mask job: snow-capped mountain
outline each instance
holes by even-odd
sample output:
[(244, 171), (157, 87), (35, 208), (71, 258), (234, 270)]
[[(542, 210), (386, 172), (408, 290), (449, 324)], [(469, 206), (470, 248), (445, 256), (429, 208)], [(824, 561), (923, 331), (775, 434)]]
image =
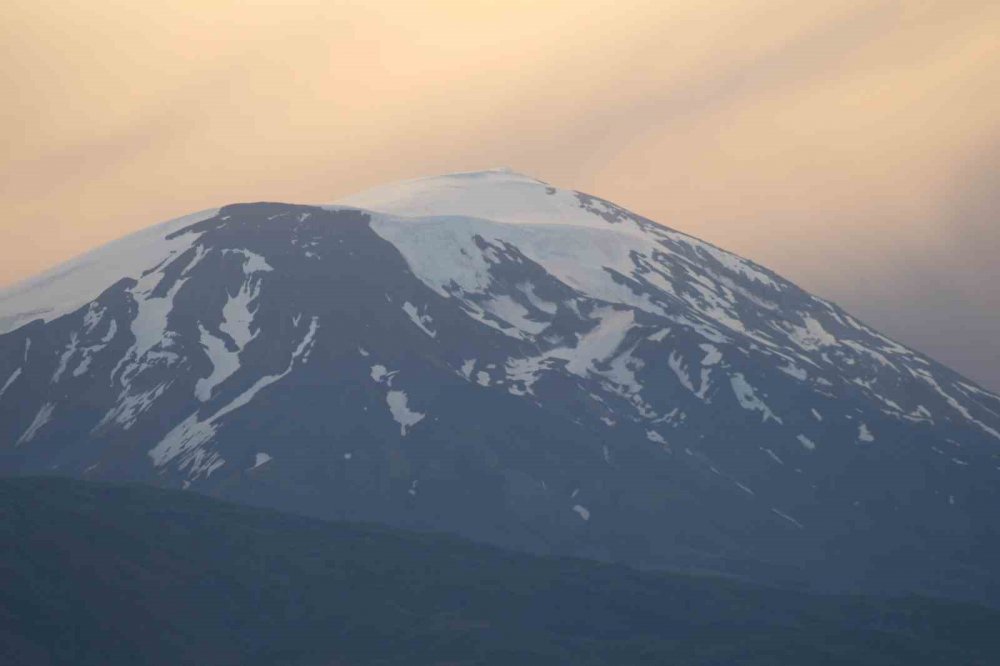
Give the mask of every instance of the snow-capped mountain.
[(0, 293), (0, 471), (150, 482), (323, 516), (448, 531), (524, 550), (572, 554), (651, 567), (683, 567), (840, 590), (915, 591), (1000, 601), (1000, 398), (752, 262), (590, 196), (503, 169), (430, 178), (381, 187), (326, 206), (263, 203), (231, 205), (168, 222), (111, 244)]

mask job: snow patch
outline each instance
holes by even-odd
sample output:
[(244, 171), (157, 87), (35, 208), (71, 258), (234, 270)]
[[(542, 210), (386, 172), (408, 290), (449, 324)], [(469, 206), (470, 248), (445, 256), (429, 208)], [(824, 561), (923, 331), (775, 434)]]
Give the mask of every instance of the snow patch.
[(51, 383), (58, 383), (66, 369), (69, 361), (78, 349), (78, 336), (76, 332), (71, 333), (70, 341), (63, 354), (61, 355), (59, 364), (51, 379)]
[(802, 434), (797, 435), (798, 440), (802, 445), (802, 446), (809, 450), (815, 450), (816, 444), (809, 438)]
[(857, 342), (852, 340), (842, 340), (841, 344), (850, 348), (859, 353), (871, 357), (881, 365), (887, 367), (897, 370), (896, 366), (883, 354)]
[(771, 511), (783, 519), (789, 522), (795, 526), (800, 529), (804, 529), (804, 526), (798, 521), (792, 517), (785, 513), (775, 508), (771, 508)]
[(22, 369), (19, 367), (13, 372), (4, 384), (2, 388), (0, 388), (0, 398), (2, 398), (5, 393), (12, 384), (19, 378), (22, 373)]
[(647, 430), (646, 433), (647, 440), (664, 445), (667, 445), (667, 441), (659, 432), (652, 430)]
[[(541, 371), (550, 367), (552, 361), (562, 360), (566, 362), (564, 367), (569, 373), (585, 378), (591, 373), (601, 374), (595, 367), (596, 363), (607, 360), (613, 353), (617, 351), (634, 322), (634, 313), (630, 310), (621, 311), (610, 308), (604, 308), (595, 312), (597, 323), (595, 327), (581, 337), (575, 347), (561, 347), (550, 350), (537, 357), (507, 360), (506, 368), (509, 379), (522, 383), (526, 392), (530, 393), (533, 385)], [(616, 379), (630, 381), (618, 372)]]
[(179, 457), (179, 467), (191, 467), (195, 477), (204, 472), (215, 462), (202, 447), (213, 439), (217, 426), (211, 420), (200, 421), (196, 414), (192, 414), (174, 428), (152, 449), (148, 453), (152, 459), (155, 466), (160, 467)]
[(558, 305), (554, 303), (545, 300), (536, 294), (533, 283), (526, 283), (519, 286), (519, 290), (524, 294), (533, 307), (542, 312), (549, 315), (554, 315), (558, 309)]
[(230, 350), (223, 339), (215, 336), (199, 322), (200, 341), (208, 356), (213, 368), (209, 377), (199, 379), (195, 388), (196, 397), (203, 402), (210, 399), (215, 388), (236, 372), (240, 367), (239, 357), (249, 342), (256, 338), (259, 332), (251, 330), (257, 308), (251, 309), (251, 305), (259, 298), (261, 280), (253, 275), (257, 272), (272, 270), (260, 256), (244, 251), (228, 251), (243, 254), (245, 278), (238, 292), (234, 295), (227, 294), (227, 301), (222, 310), (223, 319), (219, 326), (219, 330), (230, 337), (236, 345), (236, 351)]
[(500, 294), (484, 304), (486, 310), (500, 319), (510, 324), (520, 331), (530, 335), (537, 335), (548, 327), (548, 322), (539, 322), (529, 318), (530, 311), (508, 296)]
[(161, 467), (177, 459), (179, 470), (188, 469), (192, 478), (209, 475), (225, 462), (217, 453), (208, 451), (203, 447), (212, 440), (222, 418), (248, 404), (260, 391), (285, 377), (294, 369), (296, 361), (307, 355), (315, 342), (315, 336), (319, 328), (319, 318), (315, 316), (311, 319), (309, 330), (293, 352), (287, 368), (279, 374), (261, 377), (252, 386), (226, 405), (204, 420), (199, 419), (197, 411), (173, 428), (158, 444), (147, 452), (156, 467)]
[(723, 358), (722, 354), (713, 344), (704, 343), (699, 345), (701, 349), (705, 352), (705, 355), (701, 362), (701, 366), (708, 367), (713, 366), (719, 363)]
[(973, 417), (969, 410), (944, 390), (931, 374), (927, 371), (922, 369), (908, 369), (913, 375), (920, 378), (942, 396), (950, 406), (967, 420), (995, 438), (1000, 440), (1000, 432)]
[(668, 359), (668, 364), (675, 374), (682, 385), (691, 392), (695, 394), (695, 389), (683, 362), (683, 358), (676, 352), (672, 351)]
[(860, 423), (859, 427), (858, 440), (862, 442), (871, 442), (875, 441), (875, 439), (866, 423)]
[(195, 395), (200, 401), (204, 402), (210, 399), (214, 388), (237, 371), (240, 367), (239, 358), (239, 351), (233, 352), (228, 350), (224, 341), (208, 332), (199, 322), (200, 340), (201, 345), (207, 354), (213, 369), (208, 378), (200, 378), (195, 385)]
[(314, 316), (311, 321), (309, 330), (294, 352), (288, 366), (281, 374), (262, 377), (246, 391), (216, 413), (211, 419), (215, 421), (249, 403), (260, 391), (290, 374), (293, 369), (297, 360), (308, 357), (310, 351), (315, 342), (315, 335), (319, 328), (318, 317)]
[(92, 302), (89, 306), (87, 311), (84, 316), (84, 323), (85, 333), (91, 333), (100, 322), (106, 312), (106, 308), (100, 307), (97, 302)]
[(14, 445), (19, 446), (34, 439), (37, 434), (44, 426), (50, 422), (55, 405), (49, 402), (42, 405), (30, 425), (19, 438)]
[[(673, 350), (668, 358), (668, 365), (673, 371), (682, 385), (699, 399), (704, 400), (709, 386), (709, 376), (710, 370), (706, 367), (701, 368), (700, 383), (700, 387), (696, 389), (689, 374), (683, 358)], [(714, 363), (709, 364), (709, 366), (713, 365)]]
[(790, 362), (783, 366), (779, 366), (778, 370), (800, 381), (805, 381), (808, 377), (808, 372), (804, 369), (800, 368), (793, 363)]
[(755, 267), (748, 261), (738, 256), (714, 246), (708, 243), (677, 232), (667, 231), (669, 235), (676, 241), (683, 242), (716, 260), (728, 270), (735, 273), (776, 290), (780, 290), (780, 286), (769, 276)]
[(392, 377), (396, 374), (396, 370), (391, 372), (383, 365), (377, 364), (370, 367), (370, 375), (373, 381), (380, 384), (384, 382), (391, 386)]
[(123, 278), (138, 279), (143, 272), (161, 264), (171, 257), (182, 253), (195, 243), (200, 234), (191, 232), (168, 239), (166, 238), (183, 228), (215, 216), (219, 209), (211, 209), (159, 224), (117, 240), (55, 267), (39, 275), (0, 291), (0, 334), (13, 330), (34, 319), (42, 319), (47, 322), (75, 311), (98, 296), (110, 286)]
[(819, 321), (807, 314), (803, 314), (802, 319), (805, 326), (801, 327), (793, 324), (788, 324), (788, 336), (791, 341), (803, 349), (808, 351), (838, 344), (837, 338), (828, 332)]
[(903, 416), (905, 419), (916, 422), (928, 422), (933, 423), (933, 415), (927, 408), (922, 405), (919, 405), (909, 413)]
[(230, 336), (236, 344), (237, 348), (241, 350), (252, 340), (256, 337), (257, 333), (251, 330), (257, 308), (251, 309), (251, 305), (259, 298), (261, 283), (260, 279), (248, 274), (236, 295), (227, 295), (227, 301), (222, 310), (223, 319), (219, 327), (222, 332)]
[(408, 398), (405, 392), (398, 390), (392, 390), (387, 393), (386, 400), (393, 418), (400, 426), (400, 434), (405, 437), (408, 430), (425, 418), (426, 415), (412, 410), (408, 406)]
[[(493, 267), (499, 258), (495, 248), (512, 246), (566, 285), (592, 298), (629, 305), (665, 316), (663, 307), (630, 287), (613, 279), (614, 274), (629, 275), (635, 270), (634, 251), (648, 257), (659, 248), (657, 242), (637, 229), (638, 237), (623, 234), (618, 227), (611, 229), (599, 217), (594, 227), (578, 227), (569, 235), (563, 227), (541, 221), (537, 224), (501, 223), (477, 216), (465, 217), (428, 216), (418, 220), (384, 217), (373, 218), (372, 229), (402, 253), (415, 276), (443, 296), (461, 298), (468, 306), (467, 313), (485, 323), (481, 310), (485, 308), (517, 328), (505, 333), (519, 337), (543, 330), (548, 324), (528, 319), (528, 310), (506, 295), (489, 297), (493, 292)], [(472, 305), (467, 295), (481, 295), (482, 308)]]
[(111, 320), (109, 324), (108, 330), (104, 337), (100, 340), (102, 344), (108, 344), (113, 340), (117, 333), (117, 323), (115, 320)]
[(429, 315), (424, 314), (420, 314), (416, 306), (407, 301), (403, 304), (402, 308), (414, 324), (430, 337), (435, 338), (437, 333), (431, 328), (433, 321)]
[(653, 342), (658, 343), (662, 342), (670, 333), (671, 329), (668, 327), (662, 329), (651, 335), (647, 339)]
[(782, 459), (770, 449), (765, 447), (761, 447), (761, 451), (762, 450), (774, 461), (779, 464), (784, 465), (784, 463)]
[(273, 267), (271, 267), (263, 256), (246, 249), (224, 249), (222, 254), (238, 254), (244, 256), (243, 266), (245, 274), (249, 275), (258, 272), (268, 272), (273, 271)]
[(130, 429), (136, 422), (141, 414), (148, 410), (155, 400), (161, 396), (169, 386), (169, 383), (161, 383), (150, 389), (136, 393), (128, 393), (120, 397), (116, 405), (106, 413), (94, 430), (95, 432), (113, 422), (121, 426), (124, 430)]
[(187, 278), (179, 276), (164, 297), (154, 297), (153, 292), (164, 277), (162, 270), (150, 273), (141, 278), (129, 292), (137, 306), (137, 312), (130, 325), (134, 341), (131, 347), (113, 371), (112, 375), (116, 374), (119, 368), (125, 366), (120, 375), (120, 383), (126, 388), (132, 377), (159, 360), (171, 361), (170, 357), (149, 355), (157, 347), (163, 348), (172, 346), (173, 333), (167, 330), (168, 318), (173, 306), (175, 296), (186, 282)]
[(783, 423), (782, 419), (776, 416), (771, 410), (757, 395), (752, 385), (750, 385), (742, 374), (736, 373), (730, 377), (732, 389), (741, 407), (746, 410), (762, 412), (762, 422), (773, 420), (780, 424)]
[(566, 367), (569, 372), (584, 377), (593, 367), (595, 362), (607, 359), (616, 351), (623, 341), (628, 331), (634, 323), (634, 314), (631, 310), (623, 311), (607, 308), (596, 312), (598, 323), (592, 330), (584, 334), (575, 347), (553, 350), (550, 355), (567, 361)]

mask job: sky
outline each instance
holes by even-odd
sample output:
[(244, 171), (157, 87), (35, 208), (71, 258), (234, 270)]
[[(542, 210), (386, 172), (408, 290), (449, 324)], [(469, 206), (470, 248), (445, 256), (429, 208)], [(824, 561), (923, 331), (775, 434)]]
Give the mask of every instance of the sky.
[(808, 290), (837, 302), (870, 324), (993, 389), (1000, 388), (1000, 4), (987, 0), (725, 0), (419, 1), (256, 0), (6, 0), (0, 30), (5, 55), (0, 61), (0, 188), (5, 214), (0, 224), (0, 286), (8, 285), (128, 232), (186, 213), (238, 201), (328, 202), (381, 182), (506, 165), (551, 183), (597, 195), (766, 265)]

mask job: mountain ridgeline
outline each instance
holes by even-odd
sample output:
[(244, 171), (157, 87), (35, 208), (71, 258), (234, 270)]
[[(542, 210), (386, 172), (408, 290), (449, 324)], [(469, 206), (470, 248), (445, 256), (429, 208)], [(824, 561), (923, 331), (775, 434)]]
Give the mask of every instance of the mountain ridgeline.
[(315, 516), (445, 532), (532, 553), (578, 556), (648, 568), (714, 572), (763, 582), (839, 592), (916, 593), (1000, 603), (1000, 398), (754, 263), (585, 194), (559, 189), (505, 169), (425, 179), (382, 187), (325, 207), (272, 203), (234, 204), (152, 227), (0, 293), (0, 472), (7, 475), (58, 474), (93, 480), (144, 482)]

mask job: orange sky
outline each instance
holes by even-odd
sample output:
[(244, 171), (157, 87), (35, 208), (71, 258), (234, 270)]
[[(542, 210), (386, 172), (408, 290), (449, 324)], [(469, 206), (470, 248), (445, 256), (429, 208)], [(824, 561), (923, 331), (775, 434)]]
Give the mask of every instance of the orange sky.
[(134, 0), (7, 0), (0, 25), (3, 151), (0, 182), (6, 213), (0, 227), (0, 285), (8, 284), (121, 234), (166, 218), (228, 202), (264, 199), (322, 203), (377, 183), (422, 175), (507, 165), (556, 184), (590, 192), (757, 260), (994, 388), (1000, 388), (1000, 196), (1000, 2), (885, 0), (480, 1)]

